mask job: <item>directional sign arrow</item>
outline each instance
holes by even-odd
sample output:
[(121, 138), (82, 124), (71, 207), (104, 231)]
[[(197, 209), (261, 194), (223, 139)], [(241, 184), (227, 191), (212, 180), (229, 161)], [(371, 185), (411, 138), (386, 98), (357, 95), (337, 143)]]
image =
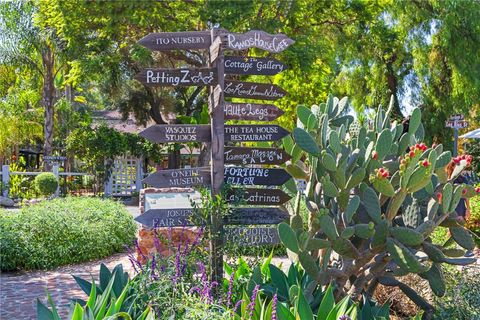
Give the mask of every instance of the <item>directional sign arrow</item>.
[(240, 189), (234, 188), (227, 193), (227, 202), (232, 203), (237, 203), (251, 205), (280, 205), (290, 200), (292, 198), (287, 194), (279, 189), (252, 188)]
[(272, 121), (284, 114), (284, 111), (280, 109), (274, 105), (270, 104), (239, 103), (224, 102), (224, 116), (225, 120), (244, 120), (267, 121)]
[(154, 143), (181, 142), (207, 142), (211, 141), (210, 125), (192, 125), (180, 124), (178, 125), (154, 125), (149, 127), (142, 131), (139, 135)]
[(206, 68), (190, 69), (185, 68), (181, 69), (146, 69), (135, 76), (135, 79), (146, 85), (153, 86), (208, 86), (216, 84), (218, 81), (218, 76), (216, 70), (211, 68)]
[(266, 32), (257, 30), (252, 30), (243, 34), (239, 33), (226, 33), (226, 40), (225, 44), (228, 49), (237, 50), (243, 50), (255, 47), (261, 49), (266, 50), (273, 53), (278, 53), (283, 51), (289, 46), (295, 42), (283, 34), (278, 34), (272, 35)]
[(211, 41), (211, 35), (210, 31), (190, 31), (186, 32), (173, 32), (155, 33), (151, 33), (137, 42), (139, 44), (149, 49), (159, 51), (179, 49), (206, 49), (210, 47)]
[(276, 141), (281, 139), (290, 133), (287, 130), (277, 125), (225, 125), (225, 141), (234, 141), (238, 142), (251, 141)]
[(227, 224), (232, 225), (248, 225), (273, 224), (277, 224), (286, 220), (289, 218), (289, 214), (281, 209), (272, 207), (265, 207), (263, 208), (244, 208), (234, 209), (232, 213), (225, 217)]
[(211, 181), (211, 176), (210, 169), (206, 167), (201, 168), (177, 169), (165, 170), (161, 170), (151, 174), (143, 180), (144, 183), (152, 186), (158, 188), (185, 187), (202, 186), (206, 186), (210, 185)]
[(255, 246), (272, 244), (276, 244), (280, 243), (280, 240), (277, 229), (276, 227), (228, 227), (224, 229), (224, 238), (226, 242), (229, 242), (239, 246)]
[(176, 208), (174, 209), (151, 209), (140, 215), (135, 218), (136, 221), (147, 227), (153, 228), (154, 227), (165, 227), (188, 226), (201, 225), (199, 218), (199, 223), (194, 223), (192, 217), (194, 214), (194, 209), (190, 208)]
[(235, 147), (224, 147), (224, 159), (225, 163), (234, 164), (240, 164), (244, 165), (249, 164), (282, 164), (291, 159), (291, 156), (282, 149), (274, 148), (257, 148)]
[(257, 168), (227, 167), (224, 167), (224, 179), (226, 183), (246, 186), (251, 185), (282, 185), (292, 177), (283, 169)]
[(287, 92), (281, 88), (275, 85), (262, 83), (244, 82), (226, 80), (224, 90), (225, 97), (233, 97), (253, 99), (268, 100), (276, 100), (281, 98), (285, 96)]
[(288, 67), (281, 62), (273, 58), (248, 57), (234, 56), (225, 56), (224, 60), (225, 72), (227, 74), (254, 75), (274, 75), (280, 73)]

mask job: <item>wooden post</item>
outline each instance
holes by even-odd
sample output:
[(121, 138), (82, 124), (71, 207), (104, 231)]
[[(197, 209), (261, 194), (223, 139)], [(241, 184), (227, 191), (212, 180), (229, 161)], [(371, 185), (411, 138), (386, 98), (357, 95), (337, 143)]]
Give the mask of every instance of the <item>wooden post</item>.
[(59, 187), (60, 183), (59, 178), (59, 165), (58, 163), (54, 163), (52, 168), (52, 172), (55, 176), (57, 180), (58, 184), (57, 188), (54, 194), (54, 197), (58, 197), (59, 195)]
[(2, 168), (2, 180), (3, 192), (2, 192), (4, 197), (8, 197), (9, 190), (10, 172), (9, 165), (3, 165)]
[[(218, 50), (218, 54), (215, 59), (216, 51), (213, 56), (210, 49), (210, 57), (209, 66), (215, 68), (218, 73), (218, 85), (220, 92), (220, 96), (217, 102), (215, 98), (215, 86), (210, 86), (209, 102), (211, 118), (211, 188), (212, 197), (219, 194), (224, 180), (224, 114), (223, 107), (224, 101), (223, 97), (224, 81), (224, 55), (220, 44)], [(212, 212), (211, 217), (211, 232), (210, 253), (211, 275), (211, 280), (218, 283), (217, 288), (221, 288), (223, 277), (223, 224), (221, 212)], [(211, 31), (212, 48), (215, 44), (215, 41), (219, 35), (219, 30), (214, 28)], [(222, 290), (215, 290), (214, 294), (218, 297)]]
[(136, 186), (136, 191), (139, 193), (142, 188), (143, 170), (143, 158), (141, 157), (137, 159), (136, 164), (136, 178), (135, 182)]

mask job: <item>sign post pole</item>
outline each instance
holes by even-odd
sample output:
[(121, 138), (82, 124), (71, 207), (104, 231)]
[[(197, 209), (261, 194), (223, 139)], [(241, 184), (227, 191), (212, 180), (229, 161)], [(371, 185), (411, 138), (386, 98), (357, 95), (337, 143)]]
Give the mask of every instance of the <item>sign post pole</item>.
[(454, 140), (453, 153), (453, 157), (456, 157), (458, 154), (458, 129), (456, 126), (454, 129)]
[[(219, 88), (220, 94), (217, 101), (215, 95), (215, 86), (210, 86), (209, 102), (211, 118), (211, 187), (212, 198), (220, 194), (224, 179), (224, 105), (223, 91), (224, 89), (224, 56), (220, 41), (218, 41), (219, 33), (219, 29), (213, 28), (211, 31), (211, 40), (212, 44), (210, 48), (210, 67), (216, 68), (218, 76), (218, 83), (217, 88)], [(212, 212), (210, 229), (211, 233), (210, 250), (211, 280), (219, 284), (213, 294), (218, 297), (223, 278), (223, 221), (222, 212)]]

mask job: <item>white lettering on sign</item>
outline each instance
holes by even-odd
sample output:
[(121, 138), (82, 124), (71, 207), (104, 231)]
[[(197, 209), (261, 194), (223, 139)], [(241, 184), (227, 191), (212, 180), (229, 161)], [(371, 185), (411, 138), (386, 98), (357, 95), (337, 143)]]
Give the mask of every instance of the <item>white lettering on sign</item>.
[(248, 203), (265, 203), (265, 202), (274, 204), (275, 203), (280, 203), (281, 201), (280, 196), (276, 195), (260, 194), (257, 191), (253, 194), (249, 193), (241, 198), (238, 195), (232, 194), (227, 199), (231, 202), (237, 202), (241, 200), (245, 200)]
[(245, 83), (234, 83), (230, 82), (225, 84), (224, 92), (225, 94), (238, 95), (246, 97), (252, 96), (252, 97), (256, 96), (260, 96), (274, 98), (280, 98), (286, 95), (282, 92), (277, 91), (277, 86), (271, 85), (263, 91), (258, 89), (258, 85), (245, 85)]
[(167, 141), (196, 141), (197, 139), (197, 134), (196, 127), (193, 126), (189, 127), (169, 126), (165, 128), (165, 137)]
[(252, 168), (230, 167), (225, 167), (224, 174), (227, 178), (226, 179), (226, 183), (232, 184), (251, 185), (255, 185), (255, 178), (260, 177), (269, 177), (269, 169), (261, 168)]
[(230, 135), (230, 141), (269, 141), (274, 140), (274, 134), (280, 133), (277, 126), (259, 126), (229, 127), (225, 126), (225, 133)]
[(188, 169), (190, 170), (178, 170), (172, 171), (170, 180), (169, 181), (170, 186), (174, 187), (177, 186), (188, 186), (196, 184), (203, 184), (204, 180), (204, 177), (199, 175), (199, 171), (198, 170), (194, 170)]
[(242, 161), (242, 164), (261, 164), (266, 162), (270, 162), (275, 160), (279, 160), (279, 161), (283, 160), (283, 153), (275, 150), (271, 150), (251, 149), (249, 153), (235, 154), (231, 154), (235, 151), (233, 149), (225, 151), (225, 161)]
[(162, 84), (175, 86), (192, 84), (197, 85), (207, 85), (213, 83), (214, 79), (214, 72), (212, 71), (205, 72), (199, 71), (194, 74), (193, 76), (191, 71), (187, 69), (179, 69), (180, 75), (167, 72), (168, 71), (161, 71), (147, 70), (146, 75), (146, 84)]
[[(227, 44), (228, 48), (236, 50), (242, 50), (250, 48), (255, 47), (272, 52), (280, 52), (284, 50), (289, 46), (289, 42), (285, 36), (280, 37), (276, 36), (269, 36), (265, 37), (265, 33), (255, 32), (250, 32), (251, 36), (239, 35), (232, 34), (228, 34), (227, 39)], [(266, 38), (264, 40), (262, 36)]]
[(224, 64), (225, 68), (233, 68), (240, 69), (246, 73), (251, 70), (255, 68), (255, 72), (260, 72), (263, 70), (272, 70), (280, 72), (284, 70), (284, 65), (274, 60), (268, 60), (267, 62), (253, 58), (248, 59), (240, 61), (235, 59), (230, 59), (226, 58)]
[(205, 39), (201, 37), (158, 37), (160, 38), (156, 38), (156, 44), (159, 45), (167, 45), (171, 43), (174, 44), (190, 44), (201, 43), (205, 43)]
[(259, 120), (262, 120), (268, 116), (269, 112), (268, 107), (257, 107), (249, 103), (243, 104), (237, 104), (225, 103), (224, 108), (224, 114), (228, 116), (246, 116), (255, 117)]
[(238, 245), (255, 245), (274, 244), (278, 242), (278, 233), (276, 228), (270, 228), (259, 227), (255, 228), (230, 228), (226, 229), (226, 240), (234, 243)]

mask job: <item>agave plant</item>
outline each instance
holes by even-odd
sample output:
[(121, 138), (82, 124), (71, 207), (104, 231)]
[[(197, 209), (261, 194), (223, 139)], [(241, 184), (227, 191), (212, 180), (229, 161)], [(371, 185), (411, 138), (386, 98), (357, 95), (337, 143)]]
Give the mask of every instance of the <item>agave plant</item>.
[[(464, 258), (462, 250), (431, 244), (430, 235), (438, 226), (449, 227), (451, 238), (448, 243), (455, 242), (463, 249), (470, 250), (474, 248), (474, 240), (456, 217), (455, 209), (461, 198), (468, 198), (476, 195), (473, 186), (454, 184), (454, 180), (469, 164), (471, 158), (466, 156), (455, 158), (456, 165), (451, 176), (447, 176), (445, 169), (452, 159), (450, 151), (444, 151), (442, 145), (428, 147), (422, 142), (424, 134), (420, 109), (414, 109), (410, 118), (408, 128), (390, 120), (393, 99), (386, 113), (380, 106), (372, 126), (353, 129), (353, 117), (344, 114), (348, 104), (347, 97), (340, 100), (329, 95), (327, 102), (311, 108), (298, 106), (298, 127), (293, 130), (293, 137), (284, 138), (283, 145), (293, 158), (285, 167), (291, 176), (308, 180), (305, 196), (298, 192), (295, 210), (289, 224), (283, 223), (279, 225), (279, 234), (283, 243), (311, 277), (322, 286), (332, 282), (336, 284), (336, 296), (341, 297), (350, 294), (354, 300), (360, 300), (364, 293), (372, 293), (379, 283), (390, 286), (396, 286), (425, 311), (424, 319), (431, 318), (433, 307), (413, 290), (396, 278), (413, 272), (428, 281), (433, 292), (441, 297), (445, 291), (445, 284), (442, 272), (442, 264), (465, 265), (475, 262), (475, 258)], [(309, 214), (306, 229), (299, 211), (301, 198), (304, 197)], [(311, 298), (312, 292), (305, 290), (305, 296)], [(332, 263), (334, 256), (339, 257)]]
[[(88, 296), (87, 302), (77, 298), (72, 302), (70, 312), (68, 319), (75, 320), (111, 320), (115, 319), (136, 320), (154, 320), (154, 314), (148, 306), (139, 316), (132, 315), (132, 305), (129, 301), (129, 294), (131, 290), (129, 283), (128, 274), (124, 272), (122, 266), (118, 264), (111, 272), (102, 262), (100, 270), (100, 283), (97, 285), (93, 279), (89, 282), (81, 278), (74, 276), (77, 283)], [(61, 320), (57, 308), (50, 295), (51, 294), (47, 294), (47, 299), (50, 309), (37, 298), (37, 320)]]

